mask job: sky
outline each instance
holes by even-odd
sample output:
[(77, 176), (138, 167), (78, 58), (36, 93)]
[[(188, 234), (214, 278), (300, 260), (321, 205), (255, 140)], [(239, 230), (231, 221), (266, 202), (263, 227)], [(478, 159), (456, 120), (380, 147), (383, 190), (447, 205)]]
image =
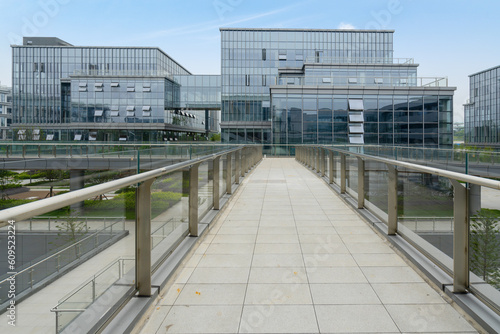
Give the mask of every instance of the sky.
[(150, 46), (159, 47), (194, 74), (220, 74), (220, 27), (351, 29), (394, 29), (394, 58), (412, 58), (419, 64), (418, 77), (448, 77), (449, 85), (457, 88), (454, 101), (455, 122), (463, 122), (463, 104), (468, 98), (468, 75), (499, 65), (500, 4), (499, 0), (466, 1), (462, 0), (233, 0), (27, 0), (0, 0), (0, 84), (11, 86), (11, 44), (22, 44), (22, 36), (44, 36), (57, 37), (74, 45), (85, 46)]

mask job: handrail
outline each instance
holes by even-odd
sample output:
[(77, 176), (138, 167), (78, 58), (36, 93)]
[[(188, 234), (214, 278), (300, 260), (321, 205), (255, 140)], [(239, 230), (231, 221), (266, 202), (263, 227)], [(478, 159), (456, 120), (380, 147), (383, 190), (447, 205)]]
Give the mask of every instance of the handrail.
[(16, 207), (10, 208), (0, 211), (0, 227), (5, 225), (12, 220), (17, 221), (56, 210), (66, 206), (80, 202), (92, 197), (97, 196), (106, 192), (112, 191), (135, 184), (159, 177), (168, 173), (176, 171), (189, 166), (211, 160), (219, 156), (237, 151), (243, 148), (243, 146), (237, 148), (231, 149), (186, 161), (150, 171), (101, 184), (59, 195), (55, 197), (44, 199), (31, 203), (24, 204)]
[(39, 261), (9, 277), (1, 281), (0, 280), (0, 285), (5, 282), (9, 280), (13, 277), (17, 276), (23, 273), (28, 271), (44, 262), (48, 261), (49, 259), (53, 258), (70, 249), (75, 247), (77, 245), (82, 243), (90, 238), (94, 237), (102, 232), (107, 229), (108, 229), (116, 224), (123, 223), (123, 220), (116, 222), (109, 226), (95, 232), (91, 234), (63, 249)]
[[(59, 311), (58, 307), (88, 284), (94, 280), (106, 271), (117, 263), (123, 262), (126, 261), (134, 261), (134, 259), (133, 258), (129, 258), (119, 257), (98, 271), (88, 279), (82, 283), (77, 287), (68, 293), (60, 300), (59, 300), (58, 304), (51, 309), (51, 312), (55, 312)], [(124, 273), (120, 273), (122, 274), (122, 276), (118, 278), (122, 278)], [(63, 309), (66, 310), (68, 309)]]
[[(350, 155), (362, 158), (364, 157), (369, 159), (375, 161), (396, 166), (403, 167), (421, 172), (427, 173), (443, 177), (450, 178), (460, 181), (470, 183), (487, 187), (500, 190), (500, 181), (497, 181), (460, 173), (416, 164), (395, 160), (384, 158), (377, 157), (372, 155), (363, 154), (345, 150), (339, 149), (334, 150), (343, 154)], [(332, 148), (325, 146), (315, 146), (317, 147), (321, 147), (328, 150), (332, 150)]]

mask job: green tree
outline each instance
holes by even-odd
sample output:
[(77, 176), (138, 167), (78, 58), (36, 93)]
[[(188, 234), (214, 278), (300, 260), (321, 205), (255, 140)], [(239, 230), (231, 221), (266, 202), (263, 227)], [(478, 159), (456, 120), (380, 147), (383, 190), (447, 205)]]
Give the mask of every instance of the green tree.
[(0, 170), (0, 187), (1, 199), (4, 200), (9, 198), (9, 197), (6, 191), (9, 189), (16, 188), (21, 186), (21, 184), (14, 181), (14, 176), (18, 174), (17, 173), (7, 170)]
[(500, 236), (498, 216), (496, 211), (485, 209), (481, 209), (475, 215), (471, 217), (470, 248), (471, 252), (470, 257), (470, 270), (482, 278), (486, 282), (500, 290)]

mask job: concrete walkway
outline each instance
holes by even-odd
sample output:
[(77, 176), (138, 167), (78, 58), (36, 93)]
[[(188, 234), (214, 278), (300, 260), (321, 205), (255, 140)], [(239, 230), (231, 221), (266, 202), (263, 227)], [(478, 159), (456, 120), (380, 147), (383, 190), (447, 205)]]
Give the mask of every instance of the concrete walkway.
[(432, 288), (368, 226), (319, 178), (292, 159), (265, 159), (245, 180), (227, 208), (193, 255), (180, 270), (174, 283), (153, 309), (141, 333), (373, 333), (476, 333), (475, 329), (437, 292)]

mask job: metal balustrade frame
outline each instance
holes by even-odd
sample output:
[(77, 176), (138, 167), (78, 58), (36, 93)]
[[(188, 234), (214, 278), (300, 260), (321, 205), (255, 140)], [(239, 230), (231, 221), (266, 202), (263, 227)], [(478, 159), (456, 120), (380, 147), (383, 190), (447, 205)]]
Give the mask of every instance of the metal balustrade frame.
[[(296, 147), (296, 159), (323, 178), (323, 173), (315, 167), (315, 157), (317, 150), (327, 150), (329, 158), (329, 173), (327, 182), (334, 183), (335, 154), (339, 156), (340, 164), (340, 184), (338, 184), (340, 194), (346, 196), (347, 167), (346, 156), (356, 157), (358, 164), (358, 172), (357, 197), (354, 202), (358, 209), (370, 209), (365, 206), (364, 178), (365, 162), (370, 161), (386, 164), (388, 172), (387, 194), (388, 198), (387, 217), (382, 217), (375, 213), (371, 213), (386, 224), (386, 232), (389, 240), (390, 236), (400, 236), (444, 272), (452, 277), (452, 289), (448, 291), (445, 283), (442, 288), (453, 296), (458, 296), (455, 300), (465, 309), (471, 311), (473, 317), (485, 328), (499, 330), (500, 326), (500, 294), (494, 289), (488, 289), (488, 284), (470, 285), (472, 275), (475, 282), (479, 280), (469, 269), (469, 185), (475, 185), (500, 190), (500, 181), (465, 174), (421, 165), (364, 154), (330, 146), (316, 146), (304, 145)], [(434, 175), (446, 178), (450, 181), (454, 188), (453, 205), (454, 214), (453, 221), (454, 226), (453, 241), (453, 260), (447, 261), (441, 252), (429, 251), (426, 246), (408, 236), (412, 234), (403, 224), (398, 224), (398, 210), (397, 191), (398, 167), (417, 172)], [(478, 306), (479, 302), (469, 299), (469, 292), (483, 302), (483, 306)]]
[[(236, 167), (234, 184), (239, 184), (241, 178), (263, 158), (262, 146), (246, 146), (242, 145), (216, 153), (208, 155), (127, 177), (60, 195), (0, 211), (0, 227), (7, 225), (9, 221), (21, 221), (40, 215), (110, 192), (132, 185), (139, 185), (136, 197), (136, 259), (135, 290), (128, 300), (137, 293), (139, 297), (153, 297), (151, 282), (152, 277), (151, 264), (151, 184), (159, 177), (176, 171), (189, 170), (189, 236), (197, 238), (199, 234), (198, 227), (199, 223), (198, 210), (198, 168), (201, 163), (212, 161), (217, 161), (222, 157), (227, 156), (226, 170), (227, 184), (227, 193), (231, 194), (232, 178), (232, 164), (230, 159), (232, 155), (236, 157), (235, 161)], [(214, 183), (220, 183), (219, 173), (212, 173)], [(214, 208), (221, 205), (215, 199), (210, 207)], [(219, 192), (214, 198), (220, 198)], [(102, 323), (108, 323), (109, 319)]]

